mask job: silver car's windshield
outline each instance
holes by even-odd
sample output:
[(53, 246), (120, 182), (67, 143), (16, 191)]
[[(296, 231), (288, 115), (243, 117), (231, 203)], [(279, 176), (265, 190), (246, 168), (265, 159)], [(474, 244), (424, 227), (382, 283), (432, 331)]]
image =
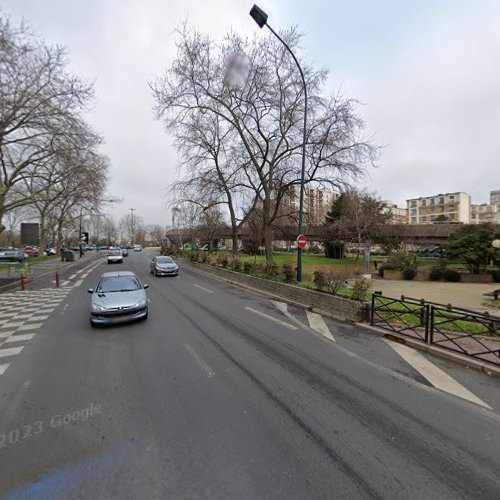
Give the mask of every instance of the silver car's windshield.
[(130, 291), (137, 290), (141, 288), (141, 286), (137, 279), (133, 276), (114, 276), (112, 277), (105, 277), (100, 280), (97, 290), (98, 293), (118, 292), (125, 291)]
[(157, 263), (162, 264), (169, 264), (173, 263), (173, 261), (171, 257), (158, 257), (156, 260)]

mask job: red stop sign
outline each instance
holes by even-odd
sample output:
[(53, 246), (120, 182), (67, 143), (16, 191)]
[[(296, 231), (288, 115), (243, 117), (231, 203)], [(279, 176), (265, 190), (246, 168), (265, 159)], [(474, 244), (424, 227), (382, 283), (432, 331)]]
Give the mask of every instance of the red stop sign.
[(307, 244), (307, 238), (302, 234), (300, 234), (297, 239), (297, 244), (298, 248), (303, 249)]
[(30, 255), (33, 253), (33, 248), (28, 246), (29, 247), (25, 247), (24, 252), (25, 254)]

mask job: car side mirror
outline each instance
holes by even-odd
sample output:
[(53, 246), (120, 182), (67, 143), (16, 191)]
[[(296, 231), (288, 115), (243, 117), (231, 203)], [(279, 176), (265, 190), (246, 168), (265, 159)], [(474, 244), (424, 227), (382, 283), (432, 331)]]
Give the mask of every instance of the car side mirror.
[(145, 289), (149, 288), (149, 284), (144, 284), (143, 287)]
[(88, 291), (88, 293), (92, 294), (94, 291), (94, 289), (90, 288), (86, 291)]

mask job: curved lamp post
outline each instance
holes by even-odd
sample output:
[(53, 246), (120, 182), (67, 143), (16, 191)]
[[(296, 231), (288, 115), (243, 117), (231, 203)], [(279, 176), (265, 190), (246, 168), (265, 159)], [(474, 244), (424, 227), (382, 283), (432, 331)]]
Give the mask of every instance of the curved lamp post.
[[(302, 156), (301, 181), (300, 186), (299, 209), (298, 231), (298, 235), (302, 234), (303, 209), (304, 193), (305, 167), (306, 154), (305, 156), (306, 145), (307, 108), (307, 89), (304, 75), (297, 58), (285, 41), (273, 30), (267, 22), (268, 17), (266, 13), (255, 4), (250, 11), (250, 15), (261, 29), (265, 24), (268, 28), (285, 47), (291, 55), (297, 66), (302, 80), (304, 95), (304, 106), (303, 129)], [(302, 283), (302, 248), (297, 248), (297, 281)]]

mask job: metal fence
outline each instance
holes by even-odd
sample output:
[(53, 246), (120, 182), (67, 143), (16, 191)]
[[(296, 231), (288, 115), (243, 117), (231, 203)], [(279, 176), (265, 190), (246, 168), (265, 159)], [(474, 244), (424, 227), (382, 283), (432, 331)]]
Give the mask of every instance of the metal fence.
[(460, 308), (403, 297), (398, 299), (375, 294), (372, 296), (371, 313), (371, 324), (390, 331), (410, 337), (419, 341), (470, 356), (493, 364), (500, 365), (500, 317)]

